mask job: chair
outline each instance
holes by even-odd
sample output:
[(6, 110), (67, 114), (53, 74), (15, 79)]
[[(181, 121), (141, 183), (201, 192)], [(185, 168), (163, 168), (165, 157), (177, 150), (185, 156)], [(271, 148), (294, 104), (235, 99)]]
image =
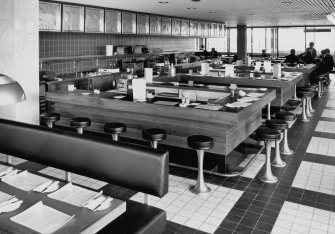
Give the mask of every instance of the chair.
[(49, 128), (53, 128), (55, 123), (56, 122), (60, 120), (60, 114), (58, 113), (44, 113), (40, 115), (41, 122), (45, 123)]
[(116, 122), (111, 122), (113, 123), (109, 123), (105, 124), (104, 129), (105, 132), (111, 134), (114, 141), (118, 141), (119, 137), (119, 135), (126, 132), (126, 125), (122, 123)]

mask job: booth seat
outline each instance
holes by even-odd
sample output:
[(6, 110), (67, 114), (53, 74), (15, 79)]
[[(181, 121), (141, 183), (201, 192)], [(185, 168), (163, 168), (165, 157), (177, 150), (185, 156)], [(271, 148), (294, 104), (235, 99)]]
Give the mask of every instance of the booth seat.
[[(126, 143), (90, 136), (77, 134), (73, 132), (54, 129), (23, 123), (8, 120), (0, 119), (0, 153), (2, 153), (21, 158), (44, 165), (83, 175), (134, 190), (140, 192), (159, 197), (163, 197), (168, 191), (168, 169), (169, 155), (167, 151), (145, 147), (133, 144)], [(120, 216), (99, 232), (104, 233), (160, 233), (165, 230), (166, 220), (166, 214), (163, 210), (140, 203), (132, 201), (127, 201), (127, 211)]]

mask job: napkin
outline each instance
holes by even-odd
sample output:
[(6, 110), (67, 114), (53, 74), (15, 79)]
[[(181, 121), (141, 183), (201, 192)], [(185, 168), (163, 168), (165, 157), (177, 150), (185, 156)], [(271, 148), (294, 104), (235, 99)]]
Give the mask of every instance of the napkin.
[(51, 233), (57, 230), (63, 226), (71, 220), (73, 216), (68, 215), (48, 206), (44, 205), (41, 201), (34, 205), (19, 214), (15, 216), (10, 218), (13, 221), (34, 230), (40, 233), (46, 234)]
[(50, 180), (51, 179), (44, 178), (44, 177), (29, 173), (28, 171), (24, 171), (19, 173), (18, 174), (3, 178), (1, 180), (6, 183), (14, 187), (21, 189), (25, 191), (29, 191), (46, 182)]
[(0, 177), (4, 175), (13, 170), (13, 167), (3, 166), (5, 165), (0, 165)]
[(33, 187), (33, 191), (40, 192), (42, 192), (44, 190), (54, 182), (51, 180), (49, 180), (45, 182), (34, 188)]
[(19, 200), (19, 199), (14, 197), (14, 198), (11, 199), (6, 202), (3, 202), (1, 206), (0, 204), (0, 213), (9, 212), (13, 211), (19, 208), (23, 202), (23, 200)]
[(237, 102), (233, 102), (235, 103), (230, 103), (226, 104), (226, 107), (236, 108), (239, 107), (246, 107), (250, 105), (251, 105), (251, 103)]
[(0, 205), (1, 207), (2, 203), (7, 201), (14, 197), (14, 196), (11, 195), (0, 191)]
[(252, 97), (258, 97), (256, 98), (261, 97), (265, 94), (263, 93), (258, 93), (250, 92), (252, 93), (248, 93), (247, 96)]
[(64, 186), (55, 192), (52, 193), (48, 195), (48, 197), (68, 203), (79, 207), (82, 207), (83, 203), (84, 203), (95, 197), (95, 196), (99, 194), (98, 192), (83, 188), (72, 184), (73, 183), (69, 183)]
[(240, 102), (253, 102), (259, 100), (259, 98), (249, 97), (244, 97), (240, 99), (237, 99), (239, 103)]
[(215, 105), (198, 105), (194, 107), (197, 109), (213, 110), (216, 111), (221, 109), (222, 107), (223, 106)]

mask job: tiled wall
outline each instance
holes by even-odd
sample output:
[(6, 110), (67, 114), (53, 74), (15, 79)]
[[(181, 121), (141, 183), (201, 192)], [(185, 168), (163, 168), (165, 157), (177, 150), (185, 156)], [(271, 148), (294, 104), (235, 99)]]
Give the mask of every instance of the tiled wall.
[[(165, 50), (195, 50), (195, 38), (170, 37), (150, 36), (124, 35), (87, 34), (77, 33), (56, 33), (40, 32), (40, 58), (49, 57), (75, 56), (86, 55), (101, 55), (105, 54), (105, 45), (124, 46), (146, 45), (149, 49), (156, 48), (161, 48)], [(102, 67), (115, 61), (115, 57), (110, 59), (99, 59), (97, 64), (97, 59), (87, 60), (79, 60), (74, 63), (73, 61), (64, 61), (49, 63), (43, 63), (43, 70), (50, 70), (54, 71), (58, 74), (63, 73), (71, 73), (85, 70), (89, 70), (97, 68), (97, 66)]]

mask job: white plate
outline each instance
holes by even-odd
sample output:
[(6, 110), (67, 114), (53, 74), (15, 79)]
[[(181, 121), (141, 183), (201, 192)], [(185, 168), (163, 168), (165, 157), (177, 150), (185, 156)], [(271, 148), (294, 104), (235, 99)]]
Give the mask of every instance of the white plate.
[(121, 99), (127, 96), (121, 95), (117, 96), (113, 96), (114, 99)]
[(90, 95), (90, 93), (80, 93), (83, 95)]

